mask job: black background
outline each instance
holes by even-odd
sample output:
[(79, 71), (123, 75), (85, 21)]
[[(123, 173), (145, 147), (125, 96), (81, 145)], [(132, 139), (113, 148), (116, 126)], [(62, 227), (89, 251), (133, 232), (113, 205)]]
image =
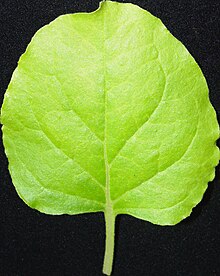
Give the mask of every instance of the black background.
[[(105, 232), (103, 215), (99, 213), (74, 216), (51, 216), (42, 214), (26, 206), (16, 193), (7, 169), (7, 160), (4, 153), (2, 142), (0, 142), (0, 264), (0, 276), (17, 276), (64, 275), (85, 276), (101, 275), (104, 247)], [(195, 275), (201, 276), (220, 275), (220, 175), (218, 166), (216, 179), (210, 184), (202, 202), (194, 209), (191, 216), (175, 226), (169, 227), (162, 227), (127, 216), (121, 216), (117, 217), (114, 275), (143, 276), (182, 275), (186, 276)], [(174, 35), (184, 43), (201, 67), (206, 77), (210, 90), (210, 99), (220, 117), (220, 0), (155, 0), (141, 1), (130, 1), (141, 6), (160, 18)], [(83, 11), (94, 11), (98, 6), (98, 0), (37, 0), (33, 1), (25, 0), (0, 0), (0, 105), (3, 100), (3, 96), (20, 56), (25, 50), (35, 32), (41, 27), (62, 14)]]

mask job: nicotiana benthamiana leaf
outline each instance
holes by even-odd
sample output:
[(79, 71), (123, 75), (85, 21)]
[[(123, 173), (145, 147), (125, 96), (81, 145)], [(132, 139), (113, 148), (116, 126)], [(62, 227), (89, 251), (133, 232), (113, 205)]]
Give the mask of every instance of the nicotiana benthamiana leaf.
[(189, 215), (196, 204), (201, 200), (209, 182), (214, 178), (216, 166), (219, 160), (219, 150), (215, 144), (220, 134), (215, 112), (209, 100), (207, 84), (199, 67), (182, 43), (172, 36), (160, 20), (136, 5), (107, 1), (102, 3), (96, 12), (63, 15), (41, 29), (35, 34), (26, 51), (21, 57), (7, 90), (1, 112), (3, 139), (13, 183), (20, 197), (31, 207), (48, 214), (79, 214), (91, 212), (104, 212), (106, 224), (106, 248), (104, 260), (103, 273), (110, 276), (112, 269), (114, 242), (114, 231), (115, 217), (119, 214), (127, 214), (160, 225), (174, 225)]

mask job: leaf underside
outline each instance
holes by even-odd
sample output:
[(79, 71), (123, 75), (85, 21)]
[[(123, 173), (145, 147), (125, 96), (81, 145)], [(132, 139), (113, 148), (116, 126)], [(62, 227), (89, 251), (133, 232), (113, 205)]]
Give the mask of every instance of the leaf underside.
[(3, 139), (13, 182), (20, 197), (31, 207), (48, 214), (74, 214), (103, 211), (111, 208), (114, 215), (127, 214), (161, 225), (169, 225), (177, 223), (190, 214), (191, 210), (201, 199), (209, 181), (214, 178), (214, 169), (219, 160), (219, 150), (215, 143), (220, 134), (215, 112), (209, 101), (207, 84), (200, 68), (184, 46), (170, 34), (160, 20), (135, 5), (108, 1), (102, 3), (97, 12), (70, 14), (61, 16), (37, 32), (25, 52), (20, 59), (6, 93), (2, 109)]

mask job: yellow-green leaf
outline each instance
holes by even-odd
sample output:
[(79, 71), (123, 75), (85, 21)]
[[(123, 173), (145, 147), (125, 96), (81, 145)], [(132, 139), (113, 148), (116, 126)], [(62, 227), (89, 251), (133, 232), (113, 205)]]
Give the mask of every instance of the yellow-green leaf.
[(96, 12), (72, 14), (61, 16), (37, 32), (25, 52), (20, 59), (6, 93), (2, 109), (3, 139), (13, 182), (20, 197), (31, 207), (48, 214), (77, 214), (89, 212), (104, 212), (106, 220), (106, 249), (103, 273), (110, 275), (112, 266), (114, 242), (114, 221), (117, 214), (128, 214), (161, 225), (174, 225), (189, 215), (193, 207), (201, 200), (209, 182), (214, 178), (214, 169), (219, 160), (219, 151), (215, 143), (220, 134), (215, 112), (209, 100), (207, 84), (199, 67), (182, 43), (173, 37), (159, 19), (134, 5), (105, 1)]

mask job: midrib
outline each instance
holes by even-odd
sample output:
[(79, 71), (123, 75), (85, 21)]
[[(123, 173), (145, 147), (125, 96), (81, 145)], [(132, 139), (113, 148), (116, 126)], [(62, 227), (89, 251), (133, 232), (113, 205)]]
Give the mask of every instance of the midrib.
[(103, 18), (103, 81), (104, 101), (104, 155), (105, 169), (106, 189), (105, 193), (106, 199), (106, 210), (112, 209), (112, 203), (110, 193), (110, 174), (109, 169), (110, 169), (108, 161), (107, 144), (107, 117), (106, 113), (107, 109), (107, 97), (106, 78), (106, 47), (105, 43), (106, 39), (106, 22), (105, 11), (104, 9)]
[[(106, 180), (105, 195), (106, 199), (104, 215), (105, 215), (106, 234), (105, 251), (104, 261), (103, 268), (103, 274), (110, 275), (112, 270), (114, 250), (115, 223), (115, 215), (114, 215), (110, 192), (110, 169), (108, 161), (107, 142), (107, 98), (106, 75), (106, 36), (107, 38), (106, 31), (106, 17), (105, 15), (107, 7), (104, 7), (103, 18), (103, 74), (103, 80), (104, 102), (104, 152), (105, 172)], [(101, 5), (107, 5), (106, 1)]]

